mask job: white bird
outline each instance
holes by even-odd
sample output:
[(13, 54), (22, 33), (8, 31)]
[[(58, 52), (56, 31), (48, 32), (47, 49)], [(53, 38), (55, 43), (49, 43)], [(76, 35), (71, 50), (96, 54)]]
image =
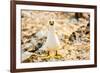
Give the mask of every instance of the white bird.
[(50, 52), (51, 54), (50, 50), (51, 52), (52, 50), (52, 54), (55, 54), (53, 52), (54, 52), (58, 49), (60, 49), (60, 42), (56, 33), (54, 25), (54, 21), (49, 21), (49, 25), (50, 23), (47, 36), (47, 39), (42, 48), (39, 49), (41, 50), (45, 50)]

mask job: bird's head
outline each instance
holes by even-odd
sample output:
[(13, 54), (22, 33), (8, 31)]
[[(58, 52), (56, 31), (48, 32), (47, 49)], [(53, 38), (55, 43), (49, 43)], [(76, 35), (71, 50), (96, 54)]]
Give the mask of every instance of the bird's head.
[(54, 21), (49, 21), (49, 23), (52, 27), (54, 25)]

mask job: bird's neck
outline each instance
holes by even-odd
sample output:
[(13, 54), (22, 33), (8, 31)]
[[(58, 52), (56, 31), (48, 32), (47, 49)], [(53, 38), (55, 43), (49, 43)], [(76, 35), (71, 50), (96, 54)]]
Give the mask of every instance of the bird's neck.
[(55, 30), (54, 26), (49, 26), (49, 31), (53, 33), (55, 32)]

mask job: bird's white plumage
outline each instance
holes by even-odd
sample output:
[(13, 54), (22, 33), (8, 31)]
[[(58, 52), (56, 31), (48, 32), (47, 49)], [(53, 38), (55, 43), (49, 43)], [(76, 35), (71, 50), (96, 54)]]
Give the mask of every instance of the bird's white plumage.
[(42, 48), (39, 48), (43, 50), (44, 48), (44, 50), (53, 49), (59, 49), (60, 47), (60, 42), (57, 35), (55, 31), (55, 29), (54, 25), (50, 25), (48, 30), (47, 39), (45, 43)]

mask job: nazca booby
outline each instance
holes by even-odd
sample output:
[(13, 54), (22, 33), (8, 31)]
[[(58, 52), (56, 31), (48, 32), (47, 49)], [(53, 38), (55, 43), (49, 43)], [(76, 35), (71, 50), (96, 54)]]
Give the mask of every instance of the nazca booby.
[(55, 56), (55, 51), (56, 53), (59, 48), (60, 50), (60, 40), (59, 40), (55, 30), (54, 23), (54, 21), (49, 21), (49, 27), (47, 35), (47, 39), (43, 46), (43, 47), (40, 48), (40, 50), (44, 50), (49, 52), (49, 54), (54, 54)]

